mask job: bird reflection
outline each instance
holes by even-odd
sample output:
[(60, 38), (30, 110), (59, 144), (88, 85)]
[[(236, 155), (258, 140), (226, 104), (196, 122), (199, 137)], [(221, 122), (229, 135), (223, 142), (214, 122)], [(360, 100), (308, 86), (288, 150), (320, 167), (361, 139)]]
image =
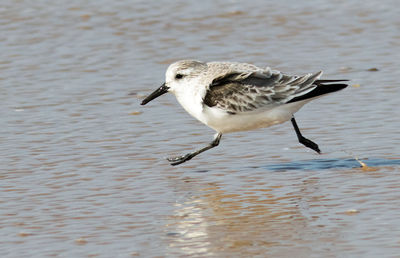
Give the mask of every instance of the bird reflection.
[(229, 193), (217, 184), (213, 183), (207, 185), (186, 201), (175, 205), (175, 212), (166, 228), (170, 250), (174, 255), (229, 256), (239, 253), (243, 256), (256, 255), (263, 255), (271, 246), (282, 245), (282, 240), (293, 238), (297, 231), (304, 228), (307, 221), (298, 210), (296, 206), (292, 204), (294, 199), (298, 199), (297, 195), (289, 194), (278, 197), (272, 194), (272, 189), (280, 188), (280, 186), (252, 189), (243, 189), (237, 193)]

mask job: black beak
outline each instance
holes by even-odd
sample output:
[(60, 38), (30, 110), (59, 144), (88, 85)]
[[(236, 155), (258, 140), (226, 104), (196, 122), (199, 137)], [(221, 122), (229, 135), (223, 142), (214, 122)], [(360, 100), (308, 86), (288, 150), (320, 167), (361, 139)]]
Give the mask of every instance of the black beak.
[(152, 100), (168, 92), (169, 88), (164, 82), (160, 87), (144, 99), (141, 103), (141, 105), (145, 105), (146, 104)]

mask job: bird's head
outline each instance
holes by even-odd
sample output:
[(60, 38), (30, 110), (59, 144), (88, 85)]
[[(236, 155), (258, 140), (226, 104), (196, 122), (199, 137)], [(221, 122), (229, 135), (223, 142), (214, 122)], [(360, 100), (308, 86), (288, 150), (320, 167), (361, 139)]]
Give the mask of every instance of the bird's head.
[(189, 81), (197, 76), (207, 70), (207, 64), (199, 61), (191, 60), (182, 60), (171, 64), (168, 68), (166, 72), (166, 77), (165, 82), (161, 86), (142, 101), (141, 105), (145, 105), (152, 100), (168, 92), (176, 93), (182, 91), (186, 88), (190, 86)]

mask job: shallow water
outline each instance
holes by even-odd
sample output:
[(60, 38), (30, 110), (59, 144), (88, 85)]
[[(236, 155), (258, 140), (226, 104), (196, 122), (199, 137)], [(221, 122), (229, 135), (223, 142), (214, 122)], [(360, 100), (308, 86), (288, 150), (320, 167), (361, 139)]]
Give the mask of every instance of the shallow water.
[[(399, 132), (398, 101), (400, 97), (398, 78), (400, 43), (400, 25), (396, 1), (282, 1), (272, 4), (256, 1), (242, 3), (234, 1), (204, 1), (191, 3), (134, 1), (6, 1), (0, 7), (0, 178), (0, 257), (7, 257), (112, 257), (140, 256), (145, 257), (230, 257), (234, 256), (309, 257), (397, 257), (400, 252)], [(288, 73), (299, 74), (324, 70), (324, 78), (352, 79), (351, 86), (341, 92), (317, 100), (301, 109), (295, 116), (304, 135), (318, 143), (323, 153), (318, 155), (298, 144), (290, 123), (256, 131), (224, 135), (219, 146), (180, 166), (171, 167), (164, 157), (186, 153), (209, 142), (214, 132), (191, 117), (181, 108), (172, 95), (165, 95), (145, 106), (139, 106), (141, 99), (159, 86), (169, 63), (186, 58), (250, 62), (260, 66), (270, 66)], [(362, 169), (356, 158), (368, 165)]]

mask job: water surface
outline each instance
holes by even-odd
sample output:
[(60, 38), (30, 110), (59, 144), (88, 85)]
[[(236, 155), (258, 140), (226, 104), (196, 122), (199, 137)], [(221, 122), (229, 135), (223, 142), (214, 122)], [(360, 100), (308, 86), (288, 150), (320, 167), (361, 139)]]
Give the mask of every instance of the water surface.
[[(161, 1), (17, 1), (5, 0), (0, 7), (0, 207), (0, 257), (127, 257), (131, 256), (150, 257), (266, 257), (397, 257), (400, 252), (399, 131), (398, 101), (400, 97), (398, 77), (400, 45), (400, 24), (396, 1), (282, 1), (278, 3), (222, 1), (181, 2)], [(296, 118), (304, 135), (318, 143), (323, 153), (318, 155), (299, 144), (290, 123), (251, 132), (224, 135), (219, 146), (178, 167), (171, 167), (164, 157), (187, 153), (211, 141), (214, 132), (191, 117), (181, 108), (172, 95), (165, 95), (143, 107), (140, 100), (163, 83), (165, 70), (169, 63), (186, 57), (207, 61), (220, 60), (249, 62), (261, 66), (269, 66), (293, 75), (324, 70), (324, 78), (351, 79), (351, 86), (345, 90), (310, 103), (297, 113)], [(368, 165), (368, 169), (362, 168), (356, 158)]]

